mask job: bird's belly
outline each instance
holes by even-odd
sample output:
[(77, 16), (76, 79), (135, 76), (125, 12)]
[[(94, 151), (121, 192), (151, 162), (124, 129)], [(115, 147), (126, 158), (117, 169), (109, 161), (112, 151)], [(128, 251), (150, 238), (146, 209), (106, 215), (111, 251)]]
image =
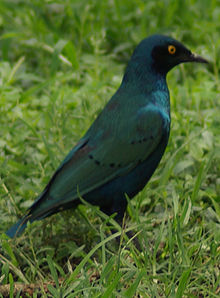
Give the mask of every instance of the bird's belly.
[(105, 210), (105, 208), (113, 208), (112, 212), (107, 213), (112, 213), (116, 211), (113, 206), (122, 204), (126, 204), (126, 200), (125, 193), (131, 198), (135, 196), (147, 183), (151, 177), (159, 163), (165, 150), (167, 144), (168, 138), (167, 134), (160, 143), (155, 151), (144, 161), (139, 164), (130, 172), (124, 176), (120, 176), (87, 194), (84, 195), (84, 199), (92, 204), (100, 206), (101, 209)]

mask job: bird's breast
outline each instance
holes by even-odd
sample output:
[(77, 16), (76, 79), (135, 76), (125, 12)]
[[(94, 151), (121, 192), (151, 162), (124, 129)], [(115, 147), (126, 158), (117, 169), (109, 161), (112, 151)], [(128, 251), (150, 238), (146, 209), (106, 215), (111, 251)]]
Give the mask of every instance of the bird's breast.
[(159, 110), (168, 115), (169, 119), (170, 117), (170, 101), (169, 92), (164, 90), (163, 91), (159, 90), (158, 91), (154, 91), (151, 96), (151, 101)]

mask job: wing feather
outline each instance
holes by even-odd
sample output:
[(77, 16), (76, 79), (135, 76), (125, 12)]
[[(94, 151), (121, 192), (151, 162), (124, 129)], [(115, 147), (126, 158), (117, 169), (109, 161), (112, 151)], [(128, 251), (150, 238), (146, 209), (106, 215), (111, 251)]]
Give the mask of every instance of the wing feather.
[(74, 198), (78, 197), (78, 191), (82, 196), (85, 194), (108, 182), (117, 177), (125, 175), (138, 165), (137, 164), (146, 159), (153, 151), (159, 143), (163, 134), (164, 124), (164, 119), (163, 115), (155, 106), (144, 108), (132, 119), (134, 123), (129, 122), (129, 127), (126, 125), (114, 134), (110, 134), (107, 138), (103, 139), (101, 134), (94, 144), (92, 136), (89, 137), (85, 144), (71, 154), (67, 160), (63, 163), (50, 186), (50, 193), (54, 200), (63, 199), (61, 203), (66, 203), (65, 196), (69, 199), (70, 197)]
[(136, 115), (132, 115), (129, 120), (129, 126), (126, 121), (118, 128), (116, 124), (114, 131), (109, 128), (109, 133), (106, 135), (106, 128), (95, 126), (99, 128), (97, 132), (94, 130), (89, 131), (79, 142), (66, 157), (50, 181), (42, 194), (32, 207), (36, 204), (41, 204), (41, 213), (54, 207), (58, 207), (68, 203), (78, 198), (79, 194), (82, 196), (94, 190), (108, 182), (120, 176), (124, 176), (137, 166), (141, 162), (147, 159), (159, 144), (164, 132), (166, 119), (165, 115), (155, 106), (150, 104), (140, 109)]

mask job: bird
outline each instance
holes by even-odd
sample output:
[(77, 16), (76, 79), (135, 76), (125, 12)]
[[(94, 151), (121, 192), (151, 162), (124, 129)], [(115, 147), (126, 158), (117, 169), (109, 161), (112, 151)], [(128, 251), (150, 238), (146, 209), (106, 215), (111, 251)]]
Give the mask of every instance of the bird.
[(81, 197), (90, 204), (99, 206), (101, 211), (108, 215), (115, 214), (115, 219), (121, 223), (127, 206), (127, 197), (132, 198), (144, 188), (157, 167), (164, 153), (169, 139), (171, 119), (170, 112), (170, 98), (166, 78), (167, 73), (178, 64), (187, 62), (208, 63), (208, 61), (200, 56), (193, 53), (185, 46), (174, 38), (159, 34), (154, 34), (142, 40), (135, 49), (128, 63), (121, 83), (119, 87), (85, 134), (73, 148), (65, 158), (52, 176), (49, 182), (41, 193), (19, 221), (10, 228), (6, 233), (10, 238), (20, 235), (25, 229), (28, 223), (43, 219), (63, 210), (75, 208), (82, 202)]

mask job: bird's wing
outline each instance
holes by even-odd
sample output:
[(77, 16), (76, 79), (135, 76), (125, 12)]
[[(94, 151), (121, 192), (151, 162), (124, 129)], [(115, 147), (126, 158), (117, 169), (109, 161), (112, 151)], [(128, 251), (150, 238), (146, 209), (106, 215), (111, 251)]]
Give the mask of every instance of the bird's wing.
[[(67, 156), (52, 178), (45, 190), (48, 194), (47, 197), (51, 202), (51, 206), (57, 206), (65, 204), (77, 198), (80, 194), (81, 196), (101, 186), (117, 177), (125, 175), (138, 165), (142, 161), (149, 157), (158, 145), (163, 135), (166, 124), (166, 117), (158, 108), (153, 105), (149, 105), (140, 109), (139, 112), (121, 126), (116, 128), (116, 132), (104, 133), (100, 133), (99, 137), (93, 134), (85, 136), (71, 152)], [(39, 200), (43, 200), (45, 196), (40, 196)]]

